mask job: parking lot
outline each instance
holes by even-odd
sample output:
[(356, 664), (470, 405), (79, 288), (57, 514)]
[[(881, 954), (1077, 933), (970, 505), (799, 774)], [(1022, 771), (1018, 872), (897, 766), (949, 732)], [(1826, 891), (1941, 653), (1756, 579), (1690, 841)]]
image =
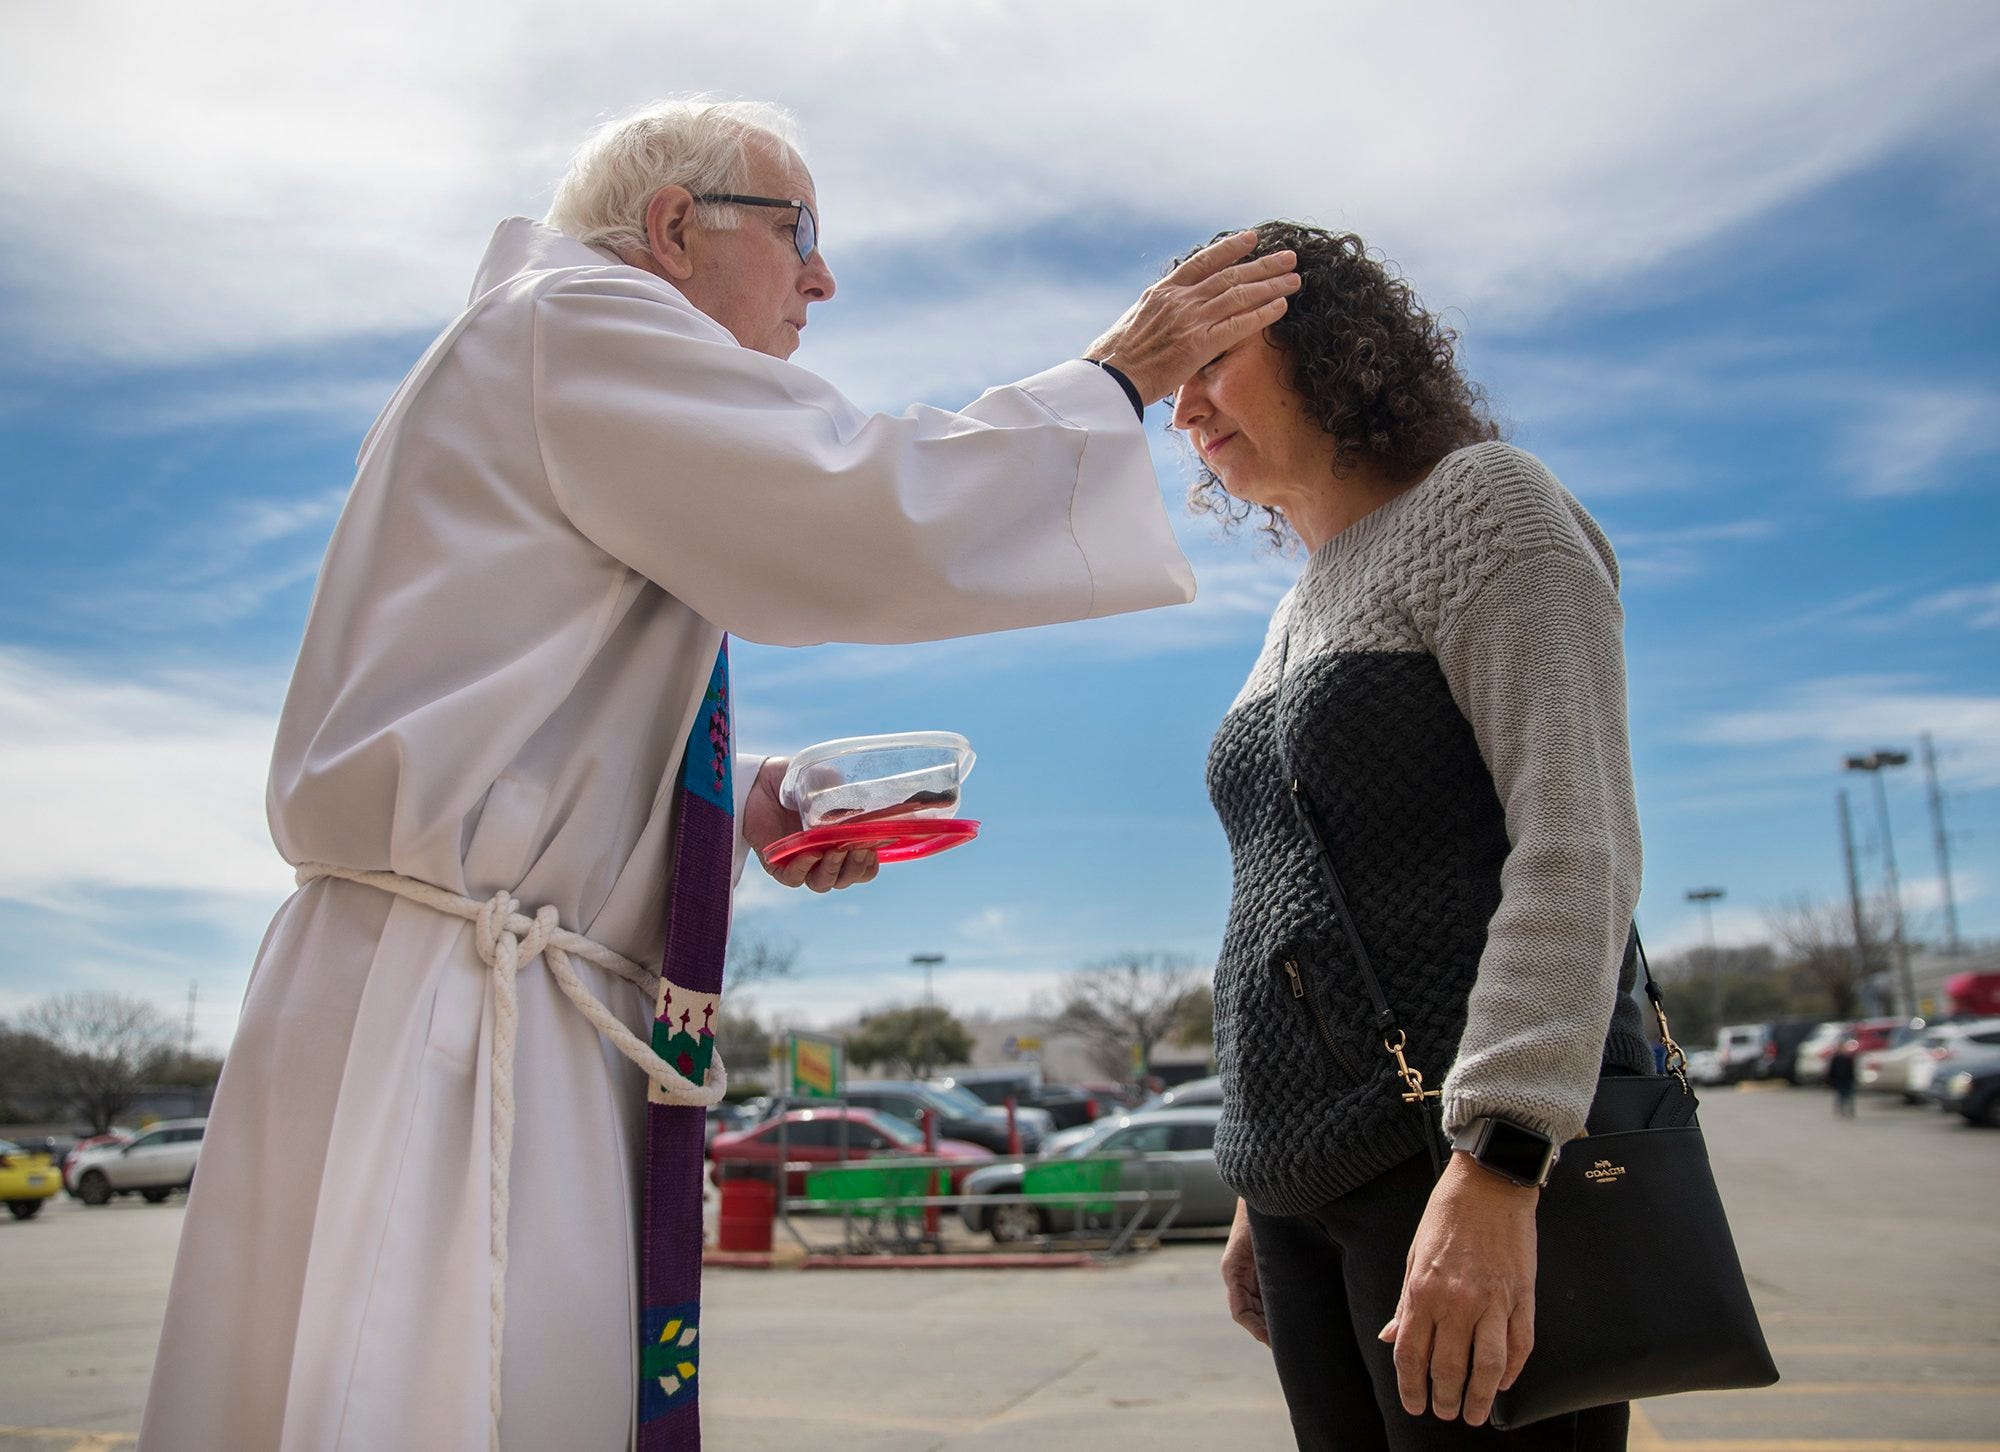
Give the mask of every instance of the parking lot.
[[(836, 1438), (843, 1447), (900, 1452), (1072, 1448), (1284, 1448), (1291, 1442), (1267, 1354), (1225, 1319), (1214, 1275), (1217, 1242), (1180, 1242), (1105, 1270), (709, 1272), (703, 1369), (708, 1445), (717, 1452), (788, 1452)], [(2000, 1132), (1867, 1096), (1856, 1121), (1836, 1122), (1825, 1092), (1750, 1088), (1707, 1092), (1702, 1117), (1741, 1249), (1784, 1380), (1770, 1390), (1670, 1398), (1640, 1407), (1631, 1445), (1646, 1452), (2000, 1451)], [(182, 1213), (179, 1196), (162, 1207), (127, 1199), (94, 1211), (64, 1200), (33, 1221), (0, 1223), (0, 1452), (127, 1446), (136, 1428)]]

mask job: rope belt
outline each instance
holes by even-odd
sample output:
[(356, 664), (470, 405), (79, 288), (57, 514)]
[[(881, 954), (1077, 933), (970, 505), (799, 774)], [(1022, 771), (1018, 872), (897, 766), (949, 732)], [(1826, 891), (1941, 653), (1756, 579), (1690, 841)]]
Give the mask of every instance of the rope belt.
[(514, 1118), (513, 1072), (519, 1020), (516, 980), (519, 969), (540, 955), (565, 997), (597, 1031), (642, 1071), (670, 1105), (707, 1107), (721, 1100), (728, 1082), (720, 1051), (714, 1055), (703, 1083), (691, 1082), (635, 1035), (588, 990), (571, 961), (577, 958), (609, 971), (650, 994), (658, 990), (661, 975), (586, 937), (561, 928), (556, 907), (545, 904), (532, 917), (521, 914), (519, 901), (502, 889), (483, 903), (394, 872), (356, 870), (324, 863), (304, 863), (296, 869), (300, 887), (320, 878), (333, 878), (368, 886), (473, 924), (476, 950), (495, 976), (495, 1025), (491, 1048), (491, 1205), (490, 1446), (498, 1452), (511, 1161)]

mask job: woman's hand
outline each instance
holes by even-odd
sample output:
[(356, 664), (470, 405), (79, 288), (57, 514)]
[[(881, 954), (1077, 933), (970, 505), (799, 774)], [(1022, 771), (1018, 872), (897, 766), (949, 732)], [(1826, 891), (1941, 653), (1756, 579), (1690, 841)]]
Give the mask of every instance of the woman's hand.
[(1379, 1335), (1393, 1345), (1399, 1393), (1405, 1411), (1421, 1416), (1427, 1404), (1444, 1421), (1462, 1415), (1469, 1426), (1486, 1422), (1496, 1392), (1512, 1386), (1533, 1346), (1537, 1190), (1515, 1185), (1475, 1164), (1467, 1154), (1455, 1153), (1431, 1195), (1407, 1259), (1405, 1279), (1396, 1314)]
[(1254, 1257), (1253, 1243), (1244, 1202), (1239, 1199), (1220, 1267), (1230, 1317), (1262, 1344), (1270, 1344)]
[(790, 758), (776, 757), (765, 760), (745, 802), (742, 833), (768, 874), (787, 887), (804, 886), (821, 893), (873, 880), (880, 868), (874, 849), (858, 848), (835, 852), (801, 853), (774, 869), (764, 855), (770, 844), (802, 830), (802, 822), (796, 810), (781, 805), (778, 792)]

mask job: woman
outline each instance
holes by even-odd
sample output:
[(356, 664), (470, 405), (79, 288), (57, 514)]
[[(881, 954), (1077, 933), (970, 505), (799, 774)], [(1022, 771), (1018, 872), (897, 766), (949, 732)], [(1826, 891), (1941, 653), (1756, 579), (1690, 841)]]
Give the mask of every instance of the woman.
[[(1620, 957), (1639, 886), (1640, 850), (1628, 753), (1616, 563), (1600, 529), (1536, 459), (1507, 445), (1454, 361), (1454, 338), (1354, 236), (1267, 222), (1258, 249), (1296, 251), (1302, 284), (1281, 321), (1218, 355), (1178, 392), (1173, 419), (1201, 460), (1194, 504), (1303, 544), (1310, 557), (1210, 750), (1209, 790), (1232, 846), (1235, 887), (1215, 984), (1217, 1057), (1226, 1093), (1217, 1162), (1241, 1199), (1222, 1267), (1232, 1316), (1272, 1348), (1301, 1448), (1623, 1447), (1628, 1410), (1611, 1407), (1502, 1434), (1485, 1425), (1495, 1394), (1517, 1376), (1532, 1347), (1537, 1187), (1550, 1154), (1581, 1132), (1601, 1064), (1644, 1072), (1651, 1063)], [(1406, 1063), (1442, 1088), (1442, 1120), (1410, 1103), (1292, 790), (1293, 779), (1315, 811), (1355, 929), (1403, 1032)]]

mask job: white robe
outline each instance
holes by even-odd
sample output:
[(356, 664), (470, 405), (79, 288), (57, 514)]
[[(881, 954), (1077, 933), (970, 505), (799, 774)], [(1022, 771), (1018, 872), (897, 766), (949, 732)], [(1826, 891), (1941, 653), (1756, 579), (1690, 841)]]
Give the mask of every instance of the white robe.
[[(326, 559), (276, 743), (268, 813), (285, 859), (394, 871), (482, 899), (501, 888), (643, 964), (658, 961), (678, 760), (723, 632), (770, 644), (913, 641), (1097, 616), (1189, 600), (1194, 581), (1171, 536), (1138, 420), (1113, 378), (1080, 361), (987, 393), (965, 410), (868, 416), (808, 371), (745, 349), (662, 280), (518, 218), (498, 230), (467, 307), (406, 378), (363, 444), (355, 483)], [(260, 950), (198, 1168), (140, 1441), (149, 1452), (482, 1449), (488, 1437), (488, 977), (466, 924), (363, 886), (321, 879), (287, 900)], [(636, 1400), (635, 1245), (645, 1082), (561, 997), (537, 960), (521, 974), (502, 1427), (508, 1449), (625, 1446)], [(643, 1035), (651, 996), (579, 962), (591, 990)]]

